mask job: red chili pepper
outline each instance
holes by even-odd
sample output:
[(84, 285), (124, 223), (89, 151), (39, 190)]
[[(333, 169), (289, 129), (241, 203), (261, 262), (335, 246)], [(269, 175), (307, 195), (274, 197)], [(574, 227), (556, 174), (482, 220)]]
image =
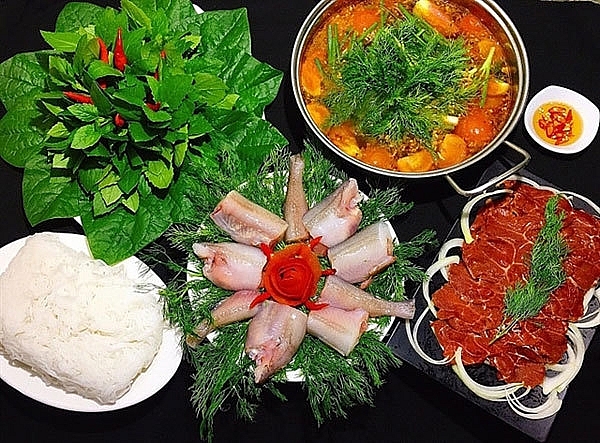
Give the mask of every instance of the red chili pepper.
[(121, 128), (125, 126), (126, 122), (126, 121), (121, 115), (117, 113), (114, 117), (114, 122), (116, 127)]
[(157, 111), (160, 109), (161, 105), (161, 103), (160, 102), (156, 103), (148, 103), (147, 101), (146, 105), (148, 108), (156, 112)]
[(540, 128), (544, 130), (546, 137), (556, 145), (559, 145), (568, 142), (572, 134), (572, 129), (573, 113), (572, 109), (567, 107), (553, 105), (545, 111), (541, 110), (542, 114), (537, 123)]
[[(153, 75), (153, 77), (157, 80), (159, 80), (159, 68), (157, 67)], [(166, 54), (165, 50), (161, 50), (160, 53), (160, 58), (164, 60), (165, 58), (166, 60)]]
[(573, 114), (572, 109), (569, 109), (566, 118), (566, 122), (568, 123), (572, 122), (573, 118)]
[(124, 51), (123, 43), (122, 32), (121, 28), (118, 28), (117, 33), (114, 49), (114, 54), (113, 59), (114, 67), (120, 71), (123, 72), (127, 63), (127, 58)]
[(64, 91), (63, 93), (65, 97), (66, 97), (78, 103), (84, 103), (93, 104), (92, 98), (88, 95), (86, 94), (69, 91)]
[(96, 39), (98, 40), (99, 48), (99, 60), (105, 63), (109, 63), (109, 53), (106, 45), (104, 41), (99, 37)]

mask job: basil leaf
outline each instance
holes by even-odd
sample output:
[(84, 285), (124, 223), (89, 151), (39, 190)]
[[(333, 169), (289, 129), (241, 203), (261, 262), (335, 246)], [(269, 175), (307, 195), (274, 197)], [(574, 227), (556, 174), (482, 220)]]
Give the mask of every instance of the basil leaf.
[(97, 108), (100, 115), (108, 116), (112, 113), (113, 107), (110, 101), (104, 91), (98, 86), (97, 82), (92, 82), (89, 89), (90, 95), (94, 104)]
[(118, 185), (110, 185), (100, 189), (100, 193), (107, 207), (112, 205), (118, 202), (123, 194)]
[(150, 141), (156, 136), (148, 133), (142, 124), (138, 122), (131, 122), (129, 125), (129, 134), (132, 140), (137, 143)]
[(87, 34), (81, 36), (74, 54), (73, 57), (73, 68), (75, 73), (79, 75), (82, 74), (86, 67), (92, 62), (98, 59), (100, 46), (97, 39)]
[(185, 74), (179, 74), (175, 75), (164, 75), (158, 86), (157, 94), (155, 98), (159, 102), (168, 104), (173, 109), (177, 108), (192, 88), (193, 76)]
[(92, 202), (92, 209), (94, 216), (99, 217), (109, 213), (115, 209), (118, 205), (118, 201), (112, 203), (112, 204), (108, 205), (100, 192), (99, 192), (94, 195)]
[(184, 142), (175, 144), (174, 147), (174, 156), (173, 160), (175, 165), (179, 167), (182, 165), (186, 155), (188, 148), (188, 143), (189, 142), (185, 141)]
[(77, 44), (81, 36), (74, 32), (55, 32), (41, 31), (41, 34), (44, 40), (54, 49), (60, 52), (73, 52), (77, 49)]
[(51, 56), (49, 59), (49, 71), (52, 76), (53, 77), (60, 82), (64, 82), (64, 84), (69, 84), (73, 85), (77, 83), (72, 67), (64, 58), (55, 56)]
[(95, 80), (99, 78), (110, 76), (117, 77), (121, 77), (123, 76), (122, 72), (121, 72), (108, 64), (102, 61), (98, 60), (94, 60), (89, 64), (87, 71), (91, 78)]
[(145, 173), (146, 176), (152, 185), (160, 189), (164, 189), (168, 187), (171, 183), (174, 177), (174, 173), (173, 169), (171, 165), (162, 160), (155, 160), (153, 161), (149, 161), (147, 169)]
[(140, 201), (139, 193), (135, 192), (134, 193), (129, 196), (130, 197), (125, 198), (122, 200), (122, 204), (127, 208), (131, 210), (134, 213), (139, 209)]
[(84, 190), (88, 192), (95, 192), (98, 188), (98, 184), (108, 175), (111, 170), (111, 166), (108, 165), (101, 169), (97, 166), (85, 167), (79, 168), (78, 174), (78, 178), (79, 182)]
[(46, 135), (50, 137), (57, 138), (67, 138), (70, 134), (70, 132), (62, 122), (59, 122), (52, 126), (52, 127), (47, 133)]
[(71, 148), (76, 149), (84, 149), (90, 147), (94, 145), (99, 141), (101, 137), (101, 133), (97, 130), (94, 124), (90, 124), (79, 127), (75, 130), (73, 139), (71, 143)]
[(59, 153), (52, 155), (52, 157), (51, 162), (52, 168), (58, 169), (62, 168), (63, 169), (67, 167), (70, 162), (70, 161), (69, 157), (65, 156), (64, 153)]
[(144, 106), (143, 111), (146, 116), (150, 122), (157, 123), (168, 123), (171, 119), (171, 114), (165, 111), (160, 110), (156, 111), (151, 110), (148, 106)]
[(146, 29), (151, 30), (152, 28), (152, 22), (148, 15), (143, 10), (130, 0), (121, 0), (121, 5), (123, 9), (133, 20)]
[(67, 110), (75, 117), (79, 120), (85, 122), (92, 122), (96, 120), (99, 116), (98, 110), (95, 105), (89, 104), (74, 104), (67, 107)]
[(197, 114), (191, 117), (188, 131), (190, 139), (199, 137), (204, 135), (210, 132), (214, 129), (210, 122), (201, 114)]
[(119, 188), (126, 194), (129, 194), (136, 188), (141, 176), (141, 171), (137, 169), (129, 169), (122, 172), (118, 184)]

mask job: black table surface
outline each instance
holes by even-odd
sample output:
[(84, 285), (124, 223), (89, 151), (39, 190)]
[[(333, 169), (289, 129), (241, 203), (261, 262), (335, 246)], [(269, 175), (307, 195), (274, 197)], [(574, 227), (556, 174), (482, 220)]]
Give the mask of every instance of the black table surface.
[[(249, 423), (237, 419), (233, 410), (224, 410), (216, 417), (214, 442), (242, 441), (283, 442), (366, 442), (443, 441), (448, 442), (509, 441), (532, 441), (528, 437), (406, 364), (388, 374), (385, 385), (377, 392), (374, 407), (362, 406), (350, 410), (347, 418), (330, 421), (318, 427), (313, 419), (301, 385), (290, 383), (284, 387), (287, 403), (265, 396), (253, 422)], [(154, 441), (199, 442), (199, 423), (190, 401), (191, 367), (184, 361), (170, 383), (158, 393), (140, 404), (118, 411), (102, 413), (78, 413), (59, 410), (34, 401), (0, 381), (0, 442), (87, 442)], [(523, 38), (530, 60), (530, 96), (552, 83), (576, 90), (600, 105), (600, 6), (589, 2), (552, 2), (536, 0), (497, 0), (509, 15)], [(248, 8), (254, 56), (285, 72), (283, 83), (275, 102), (267, 109), (266, 116), (288, 139), (292, 148), (301, 148), (305, 133), (291, 90), (289, 61), (296, 33), (315, 2), (305, 0), (273, 1), (197, 0), (203, 10)], [(600, 434), (598, 394), (600, 390), (600, 338), (596, 337), (588, 349), (582, 370), (571, 385), (548, 438), (548, 442), (597, 441)], [(599, 203), (600, 136), (588, 148), (578, 155), (562, 156), (549, 153), (531, 142), (521, 120), (508, 139), (529, 151), (532, 157), (528, 170), (561, 188), (577, 192)], [(404, 201), (414, 201), (416, 207), (393, 225), (401, 238), (407, 238), (426, 228), (435, 229), (442, 240), (457, 217), (465, 199), (454, 192), (443, 178), (402, 182)], [(52, 30), (57, 15), (66, 2), (58, 0), (0, 0), (0, 62), (17, 53), (45, 48), (38, 30)], [(0, 161), (0, 247), (40, 230), (69, 229), (73, 222), (66, 219), (31, 228), (24, 216), (21, 199), (21, 172)], [(457, 179), (474, 184), (486, 165), (482, 162), (461, 172)], [(95, 0), (99, 4), (116, 6), (118, 2)], [(349, 174), (365, 175), (349, 167)]]

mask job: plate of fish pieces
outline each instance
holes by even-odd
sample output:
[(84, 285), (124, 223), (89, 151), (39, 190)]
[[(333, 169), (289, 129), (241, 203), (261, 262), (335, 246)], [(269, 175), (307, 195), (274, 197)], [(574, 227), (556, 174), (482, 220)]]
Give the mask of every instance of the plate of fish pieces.
[(396, 354), (458, 393), (530, 436), (541, 441), (545, 440), (560, 409), (568, 387), (585, 362), (586, 349), (600, 322), (600, 208), (586, 197), (559, 189), (526, 171), (521, 171), (518, 176), (511, 177), (498, 188), (483, 193), (467, 202), (460, 217), (427, 272), (428, 277), (416, 293), (416, 317), (397, 326), (390, 343)]
[[(254, 364), (254, 379), (259, 385), (277, 373), (288, 381), (304, 381), (305, 369), (295, 359), (306, 338), (319, 340), (318, 351), (348, 359), (367, 332), (380, 342), (390, 329), (395, 318), (410, 318), (414, 313), (414, 302), (404, 298), (403, 273), (398, 267), (406, 267), (405, 260), (398, 261), (395, 252), (398, 240), (391, 223), (375, 210), (377, 200), (362, 194), (355, 179), (327, 176), (325, 191), (314, 192), (308, 183), (319, 183), (320, 190), (324, 181), (304, 176), (309, 171), (302, 156), (297, 154), (289, 157), (289, 164), (278, 174), (269, 173), (262, 201), (254, 186), (247, 181), (239, 190), (230, 190), (215, 206), (199, 232), (208, 238), (221, 238), (223, 241), (196, 241), (191, 245), (193, 256), (188, 265), (188, 283), (194, 285), (189, 297), (196, 310), (205, 314), (187, 336), (187, 345), (194, 349), (205, 340), (213, 340), (232, 324), (247, 329), (242, 351)], [(215, 228), (221, 235), (205, 235)], [(253, 195), (260, 204), (243, 195)]]
[(255, 176), (236, 177), (235, 164), (214, 182), (222, 184), (212, 189), (211, 195), (200, 198), (202, 219), (169, 235), (171, 242), (187, 253), (186, 281), (183, 286), (164, 292), (168, 311), (178, 318), (176, 322), (186, 336), (186, 349), (195, 370), (192, 398), (202, 422), (200, 428), (209, 429), (217, 412), (233, 404), (238, 417), (252, 420), (264, 393), (283, 399), (280, 383), (301, 382), (314, 417), (320, 423), (335, 417), (345, 416), (352, 405), (372, 404), (377, 389), (382, 386), (386, 373), (401, 363), (384, 341), (395, 318), (411, 318), (414, 314), (414, 302), (405, 295), (405, 281), (424, 277), (424, 271), (413, 262), (433, 240), (434, 232), (427, 231), (409, 240), (398, 240), (389, 221), (393, 216), (405, 213), (412, 206), (401, 202), (398, 188), (370, 192), (368, 197), (359, 190), (358, 182), (342, 173), (314, 147), (308, 144), (301, 154), (275, 149)]

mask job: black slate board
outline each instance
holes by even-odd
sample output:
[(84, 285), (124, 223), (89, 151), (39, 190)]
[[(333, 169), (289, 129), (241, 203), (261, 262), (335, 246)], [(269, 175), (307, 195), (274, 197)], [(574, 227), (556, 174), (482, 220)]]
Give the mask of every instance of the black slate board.
[[(544, 419), (534, 420), (524, 418), (515, 413), (506, 402), (493, 402), (480, 398), (470, 391), (456, 375), (449, 365), (444, 366), (432, 365), (421, 358), (414, 350), (408, 340), (404, 321), (398, 321), (392, 330), (387, 344), (397, 356), (453, 391), (464, 397), (491, 414), (502, 420), (527, 435), (541, 442), (546, 440), (557, 414)], [(419, 343), (426, 353), (432, 357), (442, 359), (441, 347), (432, 331), (428, 326), (428, 320), (432, 319), (431, 314), (423, 323), (419, 330), (421, 336)], [(495, 370), (487, 365), (479, 365), (475, 367), (471, 367), (467, 370), (473, 379), (487, 385), (501, 384), (497, 379)], [(495, 161), (482, 175), (478, 184), (485, 183), (491, 178), (506, 170), (510, 165), (508, 161), (499, 159)], [(534, 180), (537, 184), (559, 189), (551, 183), (523, 169), (517, 175)], [(424, 310), (426, 303), (423, 297), (421, 287), (414, 294), (417, 316)], [(541, 402), (543, 395), (539, 386), (530, 393), (528, 406), (535, 406)], [(456, 220), (446, 239), (461, 237), (460, 221)], [(587, 348), (597, 329), (581, 329), (585, 344)], [(437, 273), (432, 280), (430, 287), (432, 292), (443, 284), (445, 280)], [(584, 201), (576, 201), (574, 205), (589, 212), (594, 213)], [(558, 396), (563, 399), (566, 394), (567, 388)]]

